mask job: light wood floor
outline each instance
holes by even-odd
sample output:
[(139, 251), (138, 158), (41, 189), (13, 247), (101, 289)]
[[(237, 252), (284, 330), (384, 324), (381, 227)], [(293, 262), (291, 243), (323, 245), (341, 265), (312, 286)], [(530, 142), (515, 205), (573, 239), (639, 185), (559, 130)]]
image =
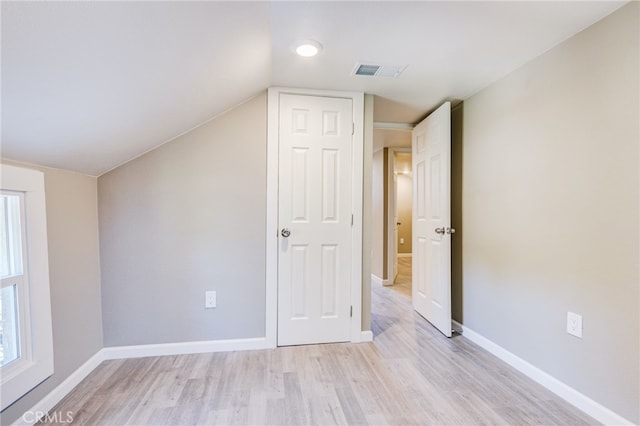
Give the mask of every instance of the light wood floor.
[(268, 350), (143, 358), (105, 361), (53, 410), (62, 412), (73, 411), (74, 424), (143, 425), (237, 424), (246, 425), (331, 425), (336, 424), (451, 425), (496, 424), (522, 425), (529, 424), (550, 425), (596, 424), (591, 419), (461, 336), (447, 339), (412, 310), (405, 286), (401, 285), (388, 287), (374, 286), (372, 316), (373, 343), (317, 345), (279, 348)]
[(411, 298), (412, 290), (412, 257), (398, 257), (398, 268), (397, 275), (392, 286), (390, 286), (391, 289), (405, 295), (409, 298)]

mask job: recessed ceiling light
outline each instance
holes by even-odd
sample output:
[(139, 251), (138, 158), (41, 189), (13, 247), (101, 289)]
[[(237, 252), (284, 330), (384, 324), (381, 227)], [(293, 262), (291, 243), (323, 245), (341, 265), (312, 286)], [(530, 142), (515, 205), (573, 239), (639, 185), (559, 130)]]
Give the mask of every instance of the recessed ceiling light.
[(295, 48), (296, 53), (300, 56), (307, 57), (312, 57), (318, 54), (322, 49), (322, 45), (318, 42), (314, 40), (305, 40), (298, 43), (296, 49)]

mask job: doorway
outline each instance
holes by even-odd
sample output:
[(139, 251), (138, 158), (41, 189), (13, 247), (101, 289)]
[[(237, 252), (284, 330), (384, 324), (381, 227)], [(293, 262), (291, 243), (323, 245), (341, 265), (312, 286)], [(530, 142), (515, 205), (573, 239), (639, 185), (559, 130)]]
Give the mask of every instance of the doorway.
[[(387, 188), (391, 175), (388, 170), (393, 165), (392, 161), (382, 162), (383, 158), (389, 159), (389, 151), (402, 150), (403, 146), (397, 142), (405, 138), (406, 147), (411, 147), (411, 132), (414, 126), (400, 123), (380, 122), (387, 128), (374, 127), (373, 191), (372, 252), (372, 285), (385, 284), (391, 289), (404, 293), (405, 298), (408, 292), (399, 286), (398, 273), (395, 280), (395, 286), (389, 286), (394, 283), (389, 279), (389, 275), (380, 275), (376, 278), (376, 271), (382, 274), (382, 266), (389, 271), (393, 271), (393, 263), (389, 255), (395, 252), (389, 247), (391, 238), (390, 234), (393, 230), (390, 225), (399, 222), (397, 244), (399, 255), (398, 272), (402, 269), (403, 250), (400, 241), (403, 224), (403, 220), (393, 221), (386, 217), (384, 224), (376, 222), (376, 211), (389, 212), (388, 203), (393, 200)], [(455, 232), (455, 237), (451, 239), (451, 267), (446, 269), (451, 271), (450, 285), (451, 289), (451, 313), (449, 317), (455, 321), (461, 323), (463, 319), (463, 305), (462, 258), (461, 254), (462, 232), (461, 202), (462, 186), (462, 141), (463, 104), (458, 102), (451, 110), (450, 120), (451, 138), (451, 232)], [(384, 170), (388, 180), (384, 182), (376, 182), (376, 169)], [(415, 263), (416, 247), (403, 251), (412, 253), (411, 263)], [(376, 195), (381, 192), (385, 191), (384, 204), (375, 200), (384, 198)], [(404, 170), (400, 166), (396, 172), (397, 177)], [(378, 242), (375, 235), (384, 235), (384, 242), (381, 237)], [(416, 173), (415, 165), (410, 173)], [(390, 142), (390, 146), (379, 145)], [(380, 245), (384, 245), (384, 250), (379, 249)], [(414, 283), (406, 283), (407, 288)], [(393, 212), (387, 215), (394, 216)], [(381, 262), (376, 266), (376, 261)], [(415, 209), (415, 198), (413, 205)]]
[(395, 234), (388, 240), (395, 242), (394, 258), (395, 270), (395, 278), (393, 282), (394, 288), (401, 293), (411, 296), (412, 288), (412, 211), (413, 188), (412, 157), (411, 150), (406, 148), (395, 148), (393, 152), (393, 191), (395, 196), (389, 202), (392, 220), (391, 225)]
[[(372, 194), (371, 226), (372, 238), (371, 277), (372, 283), (388, 286), (393, 284), (397, 276), (397, 252), (406, 254), (410, 253), (411, 234), (410, 220), (401, 220), (397, 218), (396, 200), (398, 173), (402, 182), (406, 176), (410, 181), (410, 166), (401, 165), (396, 172), (394, 165), (395, 159), (395, 152), (411, 155), (411, 126), (401, 129), (374, 129), (373, 136), (372, 183)], [(402, 245), (399, 238), (403, 238)]]
[(397, 308), (407, 311), (407, 315), (413, 315), (413, 309), (411, 305), (412, 291), (412, 202), (413, 176), (411, 160), (412, 125), (401, 129), (391, 128), (374, 128), (374, 149), (372, 165), (372, 221), (371, 225), (372, 239), (371, 281), (373, 330), (375, 336), (375, 324), (381, 311), (375, 312), (382, 306), (388, 304), (398, 304)]
[(388, 220), (387, 230), (388, 254), (389, 285), (398, 283), (399, 263), (403, 259), (402, 263), (411, 266), (412, 242), (412, 227), (413, 181), (411, 148), (390, 148), (388, 152), (389, 160), (389, 170), (387, 214)]

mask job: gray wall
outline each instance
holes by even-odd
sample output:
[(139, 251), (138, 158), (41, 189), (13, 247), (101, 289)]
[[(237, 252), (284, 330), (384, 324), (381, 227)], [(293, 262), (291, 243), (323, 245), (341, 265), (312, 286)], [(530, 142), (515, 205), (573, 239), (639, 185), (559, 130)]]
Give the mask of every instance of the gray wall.
[[(464, 324), (503, 347), (633, 422), (640, 423), (639, 348), (639, 164), (639, 3), (633, 2), (464, 102), (463, 198)], [(581, 340), (565, 333), (567, 310), (583, 315), (585, 335)]]
[[(267, 97), (263, 94), (198, 128), (100, 177), (98, 181), (104, 336), (105, 346), (128, 345), (261, 337), (265, 337), (265, 246)], [(217, 290), (217, 309), (204, 309), (204, 290)]]
[(43, 398), (85, 362), (102, 348), (102, 326), (101, 317), (97, 198), (97, 178), (66, 171), (21, 164), (4, 160), (1, 162), (44, 171), (47, 218), (48, 245), (54, 355), (54, 374), (1, 413), (1, 424), (10, 424)]
[(363, 204), (362, 267), (362, 307), (361, 324), (362, 330), (371, 330), (371, 286), (373, 233), (372, 230), (372, 186), (373, 132), (374, 96), (365, 94), (364, 99), (364, 131), (363, 136), (364, 140), (363, 153)]

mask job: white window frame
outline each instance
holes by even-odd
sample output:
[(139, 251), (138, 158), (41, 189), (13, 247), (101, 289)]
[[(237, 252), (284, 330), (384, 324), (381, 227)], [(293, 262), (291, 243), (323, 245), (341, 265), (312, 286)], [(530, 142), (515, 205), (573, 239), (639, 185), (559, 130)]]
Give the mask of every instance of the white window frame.
[[(15, 286), (16, 305), (13, 309), (15, 310), (17, 326), (17, 353), (18, 357), (7, 365), (1, 366), (2, 375), (12, 376), (13, 372), (20, 369), (26, 360), (19, 355), (23, 353), (28, 354), (32, 343), (30, 337), (30, 333), (27, 332), (30, 328), (28, 311), (30, 307), (25, 302), (29, 300), (28, 275), (28, 270), (26, 266), (26, 261), (27, 257), (26, 250), (26, 237), (25, 196), (24, 192), (8, 191), (0, 188), (1, 195), (7, 195), (19, 197), (19, 203), (18, 222), (20, 225), (20, 233), (19, 238), (12, 238), (16, 236), (9, 234), (6, 236), (11, 240), (9, 243), (13, 250), (10, 250), (10, 254), (19, 258), (20, 270), (9, 276), (2, 279), (2, 288), (11, 286)], [(16, 265), (15, 259), (9, 262), (14, 266)], [(3, 317), (5, 313), (5, 308), (3, 305)], [(9, 216), (13, 216), (10, 211)]]
[(23, 243), (25, 248), (23, 262), (24, 274), (23, 291), (18, 295), (21, 299), (18, 303), (21, 339), (20, 358), (0, 368), (1, 375), (0, 384), (0, 410), (3, 410), (54, 373), (53, 346), (49, 278), (44, 175), (41, 171), (0, 164), (0, 189), (9, 191), (22, 193), (24, 202), (24, 228), (26, 237)]

